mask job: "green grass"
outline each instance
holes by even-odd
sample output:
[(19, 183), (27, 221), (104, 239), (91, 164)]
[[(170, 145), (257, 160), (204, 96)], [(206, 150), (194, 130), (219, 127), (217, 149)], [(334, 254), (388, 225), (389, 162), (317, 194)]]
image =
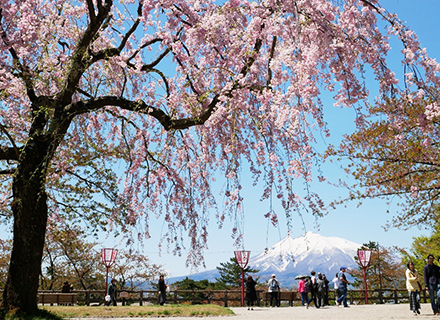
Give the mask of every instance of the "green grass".
[[(41, 307), (42, 312), (51, 313), (59, 318), (52, 318), (52, 320), (59, 320), (62, 318), (84, 317), (82, 318), (93, 317), (186, 317), (191, 316), (196, 317), (220, 316), (231, 315), (235, 314), (230, 309), (215, 305), (166, 305), (162, 306), (154, 305), (150, 305), (146, 306), (119, 306), (115, 307), (99, 306), (47, 306)], [(23, 320), (41, 320), (37, 318), (25, 319)], [(51, 318), (40, 318), (46, 320)]]

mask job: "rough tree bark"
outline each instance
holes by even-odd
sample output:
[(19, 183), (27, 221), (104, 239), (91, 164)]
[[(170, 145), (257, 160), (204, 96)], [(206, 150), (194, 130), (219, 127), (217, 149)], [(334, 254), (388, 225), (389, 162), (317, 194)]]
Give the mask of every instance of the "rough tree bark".
[(21, 160), (13, 179), (13, 197), (12, 210), (14, 218), (13, 233), (13, 246), (8, 277), (3, 298), (5, 310), (20, 310), (29, 313), (37, 310), (36, 295), (38, 288), (39, 274), (41, 266), (47, 220), (47, 198), (45, 189), (46, 169), (48, 160), (47, 156), (49, 147), (48, 141), (42, 141), (38, 139), (31, 139), (24, 148), (20, 156)]
[[(37, 104), (33, 107), (34, 115), (28, 139), (24, 146), (15, 152), (17, 159), (17, 167), (13, 176), (13, 183), (12, 190), (13, 194), (12, 211), (14, 220), (13, 229), (13, 246), (6, 284), (3, 295), (3, 306), (6, 311), (15, 311), (26, 314), (31, 314), (38, 310), (37, 303), (37, 295), (39, 284), (39, 277), (45, 241), (46, 228), (48, 219), (46, 184), (47, 171), (55, 151), (65, 135), (73, 117), (64, 112), (55, 112), (50, 116), (45, 111), (47, 106), (43, 104)], [(61, 105), (55, 103), (50, 106), (62, 111)], [(47, 126), (49, 118), (51, 118), (51, 126)]]

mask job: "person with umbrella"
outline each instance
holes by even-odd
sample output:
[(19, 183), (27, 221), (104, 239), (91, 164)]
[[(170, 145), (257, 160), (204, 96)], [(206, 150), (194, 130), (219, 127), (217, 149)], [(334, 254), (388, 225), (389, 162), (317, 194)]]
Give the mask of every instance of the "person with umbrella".
[(296, 277), (295, 276), (295, 280), (299, 280), (298, 285), (298, 292), (300, 293), (301, 297), (301, 301), (303, 306), (307, 304), (308, 298), (308, 290), (306, 286), (305, 285), (305, 279), (309, 276), (305, 275), (300, 275)]

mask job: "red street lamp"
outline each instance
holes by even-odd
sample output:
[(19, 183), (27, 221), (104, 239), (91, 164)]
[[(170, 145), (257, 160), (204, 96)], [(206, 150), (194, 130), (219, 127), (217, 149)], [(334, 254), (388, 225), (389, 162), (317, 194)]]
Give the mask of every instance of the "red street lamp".
[(364, 277), (365, 297), (365, 304), (368, 304), (367, 283), (366, 280), (366, 271), (370, 263), (371, 255), (372, 251), (368, 249), (363, 249), (365, 250), (358, 249), (357, 252), (359, 264), (362, 266), (364, 273)]
[(111, 266), (115, 261), (116, 255), (118, 250), (117, 249), (109, 248), (103, 248), (101, 251), (102, 261), (106, 268), (106, 272), (105, 291), (105, 295), (107, 295), (108, 283), (108, 273), (109, 269)]
[(234, 251), (236, 260), (238, 264), (242, 271), (242, 296), (242, 307), (244, 307), (244, 270), (246, 267), (248, 263), (250, 254), (250, 251), (240, 250), (242, 251)]

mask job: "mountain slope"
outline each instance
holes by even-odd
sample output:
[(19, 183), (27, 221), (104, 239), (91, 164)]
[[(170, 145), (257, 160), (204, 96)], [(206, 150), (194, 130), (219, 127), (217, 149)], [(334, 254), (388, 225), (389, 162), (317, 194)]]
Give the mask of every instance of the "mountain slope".
[(297, 282), (294, 279), (296, 275), (303, 274), (309, 274), (313, 270), (326, 274), (328, 279), (331, 280), (341, 267), (356, 268), (357, 265), (354, 259), (360, 246), (361, 245), (338, 237), (325, 237), (313, 232), (309, 232), (297, 238), (292, 238), (288, 236), (264, 252), (250, 259), (249, 265), (260, 270), (259, 275), (262, 280), (269, 279), (271, 274), (275, 273), (282, 285), (288, 287)]
[[(296, 284), (295, 276), (302, 274), (309, 274), (312, 270), (326, 274), (330, 282), (341, 266), (352, 268), (358, 267), (354, 259), (360, 246), (361, 245), (338, 237), (325, 237), (313, 232), (308, 232), (300, 237), (294, 238), (288, 236), (283, 239), (262, 253), (253, 257), (251, 251), (251, 258), (248, 265), (261, 271), (256, 275), (260, 277), (260, 282), (267, 281), (272, 274), (276, 274), (277, 278), (283, 287), (290, 287)], [(188, 276), (190, 278), (196, 280), (207, 279), (214, 282), (219, 276), (218, 271), (215, 269)], [(178, 281), (186, 277), (179, 277), (168, 279), (172, 282)]]

